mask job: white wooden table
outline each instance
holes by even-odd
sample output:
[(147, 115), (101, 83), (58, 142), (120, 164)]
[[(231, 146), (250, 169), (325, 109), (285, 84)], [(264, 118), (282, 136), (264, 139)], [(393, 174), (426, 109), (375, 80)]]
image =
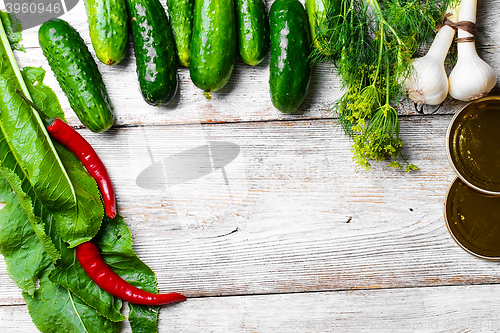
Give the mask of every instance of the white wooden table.
[[(115, 108), (116, 125), (105, 134), (95, 134), (81, 127), (38, 47), (37, 27), (24, 32), (26, 53), (15, 52), (20, 65), (42, 66), (48, 70), (46, 81), (57, 93), (70, 124), (78, 128), (100, 155), (114, 181), (119, 208), (132, 232), (136, 252), (156, 273), (160, 291), (180, 291), (188, 297), (188, 301), (160, 309), (159, 332), (326, 332), (330, 331), (439, 332), (500, 331), (500, 264), (472, 257), (456, 245), (446, 230), (443, 214), (443, 198), (454, 174), (447, 160), (444, 136), (453, 112), (463, 104), (449, 100), (435, 114), (417, 115), (411, 103), (405, 103), (400, 111), (402, 137), (405, 142), (404, 154), (421, 169), (415, 172), (394, 171), (384, 163), (374, 164), (372, 172), (360, 171), (351, 159), (350, 142), (336, 126), (328, 107), (341, 93), (334, 69), (325, 64), (315, 66), (309, 94), (298, 115), (284, 115), (272, 106), (268, 90), (269, 60), (256, 67), (249, 67), (238, 61), (229, 83), (209, 101), (192, 83), (187, 69), (179, 68), (180, 89), (171, 105), (159, 108), (148, 106), (139, 93), (131, 44), (126, 59), (116, 67), (99, 66)], [(36, 332), (20, 291), (8, 276), (4, 260), (0, 258), (0, 328), (2, 332)], [(223, 168), (177, 184), (153, 186), (179, 171), (180, 166), (166, 162), (179, 157), (187, 168), (199, 162), (192, 159), (210, 142), (225, 142), (231, 144), (234, 160)], [(499, 0), (480, 0), (477, 24), (490, 36), (478, 53), (500, 73), (500, 55)], [(90, 44), (83, 0), (77, 7), (64, 16)], [(150, 165), (163, 162), (163, 169), (154, 170), (150, 185), (136, 178)]]

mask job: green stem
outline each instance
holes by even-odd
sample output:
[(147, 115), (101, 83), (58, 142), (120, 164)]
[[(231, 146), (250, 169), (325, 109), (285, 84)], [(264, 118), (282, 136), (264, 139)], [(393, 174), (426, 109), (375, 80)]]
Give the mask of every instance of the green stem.
[[(426, 0), (423, 12), (422, 11), (422, 16), (426, 16), (427, 10), (428, 12), (429, 0)], [(419, 22), (418, 30), (416, 31), (420, 31), (420, 30), (424, 22), (424, 20), (423, 20)]]
[(76, 306), (71, 293), (68, 289), (68, 295), (71, 302), (71, 304), (76, 314), (78, 319), (82, 326), (82, 329), (83, 327), (85, 333), (88, 333), (88, 331), (83, 320), (82, 319), (79, 312), (76, 308)]
[(371, 5), (378, 19), (381, 26), (381, 31), (383, 26), (387, 26), (394, 36), (400, 45), (405, 45), (395, 30), (385, 19), (379, 3), (377, 0), (370, 0), (366, 1)]
[(386, 56), (386, 93), (386, 104), (389, 104), (390, 102), (390, 88), (389, 81), (390, 77), (389, 68), (390, 68), (389, 64), (389, 60), (387, 56), (386, 54)]
[(384, 25), (381, 25), (380, 30), (380, 38), (379, 51), (379, 55), (377, 63), (377, 67), (375, 75), (373, 81), (373, 86), (377, 82), (378, 76), (380, 72), (380, 68), (382, 60), (384, 44), (385, 40), (384, 27)]

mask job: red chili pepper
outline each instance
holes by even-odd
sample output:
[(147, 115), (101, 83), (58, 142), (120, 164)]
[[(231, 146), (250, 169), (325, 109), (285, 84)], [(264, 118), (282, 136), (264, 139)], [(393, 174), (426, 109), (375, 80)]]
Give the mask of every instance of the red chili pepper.
[(117, 212), (114, 189), (111, 180), (105, 167), (98, 155), (89, 143), (77, 132), (70, 126), (59, 118), (52, 118), (47, 116), (22, 93), (16, 89), (17, 93), (40, 114), (43, 119), (44, 123), (48, 124), (47, 129), (51, 137), (71, 151), (82, 163), (88, 172), (98, 184), (104, 203), (106, 213), (110, 218), (114, 218)]
[(156, 294), (150, 293), (133, 286), (125, 281), (112, 270), (103, 260), (97, 247), (92, 242), (86, 242), (76, 246), (76, 256), (79, 262), (87, 274), (97, 285), (110, 294), (130, 303), (146, 305), (162, 305), (177, 302), (185, 301), (186, 297), (178, 293)]
[(91, 145), (77, 132), (70, 126), (59, 118), (56, 118), (54, 122), (46, 128), (52, 137), (72, 152), (82, 163), (91, 176), (96, 180), (102, 195), (106, 212), (106, 213), (110, 218), (114, 218), (117, 212), (116, 209), (115, 195), (113, 186), (107, 171), (104, 165)]
[[(162, 305), (170, 303), (184, 301), (186, 297), (178, 293), (156, 294), (150, 293), (133, 286), (125, 281), (110, 268), (102, 258), (98, 249), (92, 242), (86, 242), (76, 246), (76, 257), (82, 267), (89, 277), (101, 288), (112, 295), (134, 304), (151, 305)], [(87, 141), (77, 132), (71, 127), (59, 118), (49, 118), (18, 90), (15, 91), (34, 108), (42, 117), (45, 124), (48, 124), (47, 129), (51, 137), (71, 151), (82, 163), (89, 173), (97, 182), (104, 200), (107, 215), (111, 218), (116, 217), (116, 206), (114, 190), (112, 183), (105, 167), (95, 151)]]

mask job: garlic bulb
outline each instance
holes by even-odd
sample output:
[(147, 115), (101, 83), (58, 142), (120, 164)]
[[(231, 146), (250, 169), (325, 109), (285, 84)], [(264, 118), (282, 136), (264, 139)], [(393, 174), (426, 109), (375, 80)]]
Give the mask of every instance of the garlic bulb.
[[(444, 101), (448, 94), (449, 87), (448, 78), (445, 70), (444, 63), (447, 54), (453, 40), (456, 31), (448, 25), (444, 25), (438, 32), (430, 48), (425, 56), (413, 60), (412, 63), (413, 68), (405, 83), (408, 91), (408, 97), (413, 101), (419, 104), (438, 105)], [(449, 8), (448, 13), (451, 15), (447, 18), (456, 24), (458, 17), (456, 6)]]
[[(457, 100), (466, 101), (470, 101), (487, 95), (493, 88), (496, 84), (497, 78), (495, 70), (478, 56), (473, 40), (472, 42), (462, 42), (457, 44), (458, 60), (449, 77), (450, 95)], [(459, 21), (469, 21), (475, 23), (476, 21), (477, 0), (461, 0), (459, 10)], [(474, 37), (471, 33), (458, 29), (458, 38)]]

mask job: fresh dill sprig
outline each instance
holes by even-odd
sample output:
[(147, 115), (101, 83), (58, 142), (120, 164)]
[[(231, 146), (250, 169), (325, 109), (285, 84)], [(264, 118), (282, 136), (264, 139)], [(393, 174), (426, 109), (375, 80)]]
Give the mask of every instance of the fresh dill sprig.
[(404, 79), (409, 73), (411, 60), (419, 44), (432, 36), (437, 22), (450, 0), (387, 0), (379, 2), (378, 0), (324, 0), (326, 11), (317, 27), (316, 38), (320, 46), (314, 49), (311, 55), (312, 62), (333, 61), (341, 80), (344, 95), (332, 105), (332, 110), (338, 118), (341, 127), (352, 140), (353, 159), (362, 167), (367, 169), (371, 167), (370, 161), (389, 160), (389, 167), (402, 168), (401, 162), (405, 163), (407, 172), (418, 169), (415, 165), (408, 163), (401, 153), (403, 143), (399, 136), (399, 122), (397, 108), (402, 95)]

